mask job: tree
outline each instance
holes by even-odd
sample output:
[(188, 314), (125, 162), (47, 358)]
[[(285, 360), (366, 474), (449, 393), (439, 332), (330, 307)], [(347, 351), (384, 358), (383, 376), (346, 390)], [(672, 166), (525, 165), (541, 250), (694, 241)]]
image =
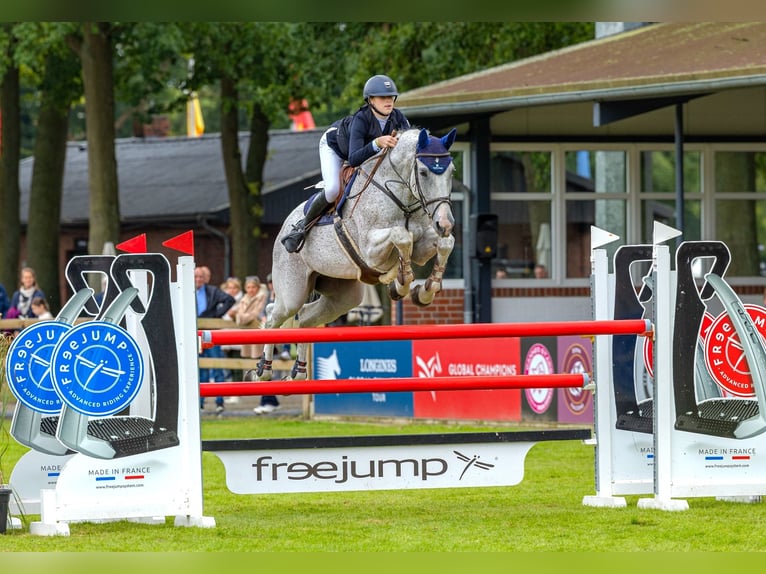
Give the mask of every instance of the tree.
[(37, 120), (37, 128), (34, 149), (34, 165), (31, 179), (26, 240), (28, 264), (36, 270), (39, 284), (44, 292), (54, 313), (60, 308), (60, 277), (59, 244), (51, 239), (59, 230), (68, 129), (68, 115), (72, 102), (82, 94), (78, 61), (65, 44), (63, 27), (34, 23), (28, 23), (18, 26), (19, 43), (17, 51), (19, 59), (24, 65), (28, 82), (35, 87), (40, 105)]
[[(297, 72), (294, 61), (288, 57), (294, 41), (289, 23), (210, 23), (189, 25), (186, 29), (190, 54), (194, 60), (193, 74), (186, 87), (189, 91), (217, 82), (220, 86), (221, 139), (223, 164), (229, 193), (233, 261), (232, 274), (241, 277), (254, 273), (259, 267), (258, 253), (261, 236), (263, 169), (267, 158), (268, 132), (273, 121), (280, 117), (284, 118), (290, 101), (294, 98)], [(239, 143), (240, 108), (246, 109), (250, 120), (250, 144), (244, 168)]]
[(106, 242), (116, 243), (119, 239), (120, 218), (117, 169), (114, 145), (115, 136), (114, 117), (113, 38), (116, 30), (113, 24), (102, 22), (98, 23), (84, 22), (77, 33), (70, 34), (67, 38), (70, 46), (80, 58), (86, 110), (86, 133), (88, 149), (89, 191), (90, 196), (88, 252), (92, 254), (101, 254)]
[(20, 222), (20, 201), (19, 170), (21, 130), (20, 126), (19, 79), (19, 68), (15, 61), (15, 49), (17, 41), (11, 24), (4, 24), (0, 29), (0, 52), (3, 56), (0, 60), (0, 77), (2, 81), (0, 88), (0, 116), (2, 123), (0, 134), (0, 200), (2, 207), (0, 211), (0, 251), (3, 255), (0, 259), (0, 281), (11, 293), (18, 283), (21, 227)]

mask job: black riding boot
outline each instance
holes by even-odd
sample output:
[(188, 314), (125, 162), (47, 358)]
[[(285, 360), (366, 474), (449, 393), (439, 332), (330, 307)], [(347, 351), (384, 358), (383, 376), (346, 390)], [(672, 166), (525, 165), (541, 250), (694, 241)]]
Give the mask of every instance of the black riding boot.
[(323, 193), (319, 193), (313, 200), (304, 218), (300, 220), (293, 226), (292, 230), (280, 240), (288, 252), (292, 253), (300, 251), (304, 244), (307, 231), (305, 228), (306, 223), (318, 218), (323, 214), (331, 207), (332, 203), (327, 201)]

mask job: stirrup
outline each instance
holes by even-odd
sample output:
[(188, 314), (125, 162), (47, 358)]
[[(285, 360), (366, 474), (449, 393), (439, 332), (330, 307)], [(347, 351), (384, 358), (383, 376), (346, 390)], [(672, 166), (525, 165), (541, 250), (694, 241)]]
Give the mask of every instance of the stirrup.
[(280, 241), (288, 252), (293, 253), (299, 252), (302, 248), (305, 242), (305, 223), (300, 222), (293, 226), (292, 230), (283, 237)]

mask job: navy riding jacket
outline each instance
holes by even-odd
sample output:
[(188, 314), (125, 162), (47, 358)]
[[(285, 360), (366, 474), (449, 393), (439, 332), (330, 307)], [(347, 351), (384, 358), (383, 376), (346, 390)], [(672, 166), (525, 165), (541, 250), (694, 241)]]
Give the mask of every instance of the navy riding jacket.
[[(379, 122), (367, 103), (351, 116), (350, 122), (344, 117), (331, 125), (339, 129), (329, 131), (327, 135), (328, 145), (343, 159), (347, 161), (351, 166), (356, 167), (377, 153), (374, 148), (372, 143), (375, 138), (384, 135), (389, 135), (394, 131), (401, 132), (411, 127), (405, 115), (395, 107), (381, 130)], [(348, 152), (344, 152), (344, 145), (346, 137), (348, 142), (347, 148)], [(345, 120), (346, 125), (342, 126)]]

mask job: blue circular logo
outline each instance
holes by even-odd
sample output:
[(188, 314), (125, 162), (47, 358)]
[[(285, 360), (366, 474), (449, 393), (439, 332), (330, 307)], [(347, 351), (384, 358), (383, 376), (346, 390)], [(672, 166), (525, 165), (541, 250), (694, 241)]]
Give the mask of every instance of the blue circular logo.
[(51, 370), (55, 390), (66, 404), (77, 412), (91, 416), (106, 416), (119, 412), (130, 404), (140, 389), (143, 377), (143, 361), (138, 345), (129, 333), (115, 324), (95, 321), (82, 324), (72, 329), (60, 340), (53, 353)]
[(10, 390), (19, 402), (34, 411), (46, 414), (58, 414), (62, 407), (62, 402), (54, 387), (51, 371), (51, 359), (56, 346), (67, 331), (72, 327), (64, 322), (50, 321), (43, 321), (31, 325), (23, 329), (14, 339), (9, 348), (6, 360), (6, 376)]

